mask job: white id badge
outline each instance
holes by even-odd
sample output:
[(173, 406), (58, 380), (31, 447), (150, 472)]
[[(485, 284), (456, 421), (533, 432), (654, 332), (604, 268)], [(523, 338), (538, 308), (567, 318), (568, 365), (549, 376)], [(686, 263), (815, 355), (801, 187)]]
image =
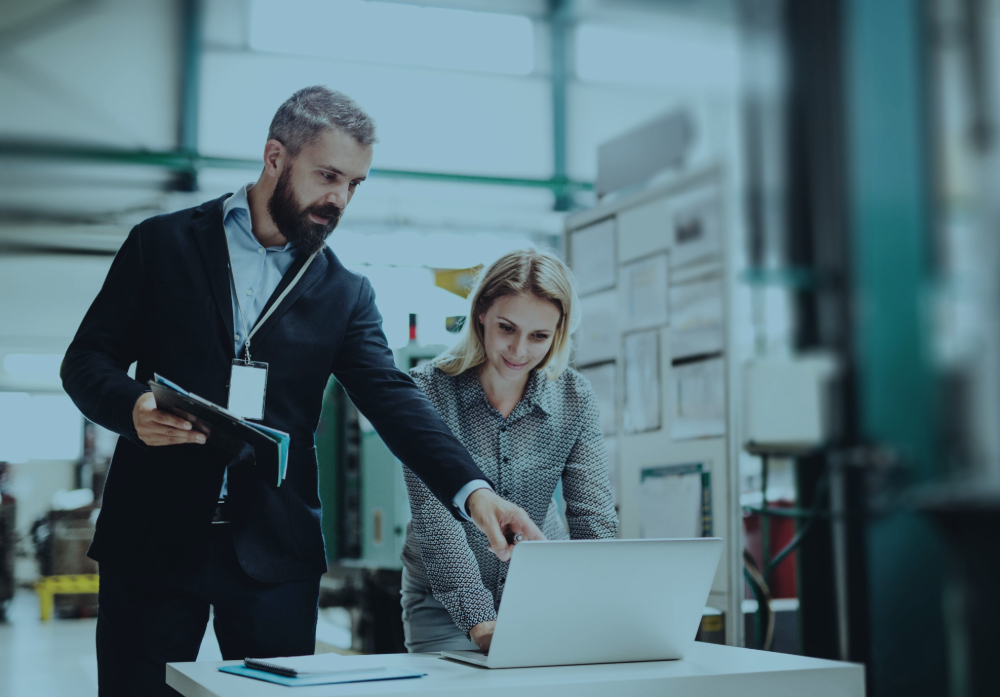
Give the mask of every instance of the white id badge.
[(244, 418), (259, 420), (263, 418), (267, 377), (268, 364), (263, 362), (251, 362), (235, 359), (233, 362), (229, 389), (228, 410)]

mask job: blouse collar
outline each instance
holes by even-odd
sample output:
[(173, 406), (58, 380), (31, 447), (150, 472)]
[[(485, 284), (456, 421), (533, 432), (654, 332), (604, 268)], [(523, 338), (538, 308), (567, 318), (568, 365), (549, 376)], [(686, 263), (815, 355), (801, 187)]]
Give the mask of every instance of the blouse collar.
[[(517, 418), (537, 407), (546, 414), (552, 414), (552, 388), (551, 383), (543, 371), (532, 370), (528, 379), (523, 396), (507, 419)], [(460, 381), (460, 391), (466, 407), (480, 399), (493, 409), (479, 380), (477, 367), (473, 367), (458, 376)]]

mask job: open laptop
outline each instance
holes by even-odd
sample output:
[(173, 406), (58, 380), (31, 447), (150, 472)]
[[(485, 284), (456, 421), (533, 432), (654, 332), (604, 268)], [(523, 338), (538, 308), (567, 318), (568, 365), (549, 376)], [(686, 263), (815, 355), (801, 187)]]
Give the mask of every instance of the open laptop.
[(527, 541), (518, 543), (513, 553), (489, 655), (476, 651), (442, 651), (441, 656), (490, 668), (504, 668), (666, 660), (683, 658), (694, 641), (724, 544), (718, 538), (577, 541)]

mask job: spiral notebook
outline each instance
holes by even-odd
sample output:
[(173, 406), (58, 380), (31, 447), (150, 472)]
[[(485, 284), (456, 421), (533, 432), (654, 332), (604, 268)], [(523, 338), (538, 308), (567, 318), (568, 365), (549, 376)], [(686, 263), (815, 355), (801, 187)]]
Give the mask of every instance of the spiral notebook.
[(334, 654), (263, 659), (246, 658), (243, 665), (221, 666), (219, 671), (287, 686), (298, 686), (363, 682), (416, 678), (423, 677), (426, 673), (378, 666), (363, 666), (350, 659)]

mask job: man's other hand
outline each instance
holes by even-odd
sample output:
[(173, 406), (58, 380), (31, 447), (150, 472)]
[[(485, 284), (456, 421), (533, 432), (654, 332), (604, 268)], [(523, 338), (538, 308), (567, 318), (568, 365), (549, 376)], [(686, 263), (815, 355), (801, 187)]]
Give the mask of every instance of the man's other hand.
[(491, 490), (486, 488), (476, 490), (469, 495), (466, 505), (469, 513), (477, 527), (486, 535), (490, 542), (489, 549), (502, 561), (509, 561), (514, 544), (507, 542), (508, 534), (512, 540), (515, 535), (520, 534), (522, 540), (545, 540), (546, 538), (523, 509), (501, 498)]
[(470, 637), (480, 650), (488, 654), (491, 644), (496, 622), (494, 621), (481, 622), (472, 627), (469, 633)]
[(187, 443), (195, 443), (202, 444), (206, 442), (206, 435), (193, 429), (192, 424), (188, 421), (168, 412), (157, 409), (154, 396), (151, 392), (146, 392), (138, 398), (133, 408), (132, 416), (138, 437), (146, 444), (150, 446), (160, 446)]

